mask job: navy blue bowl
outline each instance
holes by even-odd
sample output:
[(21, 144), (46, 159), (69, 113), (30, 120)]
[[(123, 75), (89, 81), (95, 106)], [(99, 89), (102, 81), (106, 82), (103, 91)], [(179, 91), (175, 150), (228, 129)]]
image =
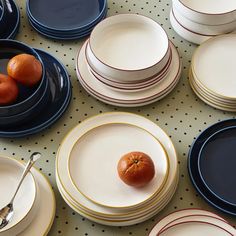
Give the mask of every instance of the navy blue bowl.
[(0, 72), (6, 74), (7, 74), (7, 64), (10, 59), (15, 56), (19, 54), (25, 53), (30, 54), (36, 57), (41, 63), (43, 70), (42, 78), (40, 82), (35, 86), (30, 88), (19, 84), (19, 95), (16, 102), (13, 104), (4, 106), (0, 106), (0, 117), (14, 116), (23, 112), (27, 110), (33, 106), (40, 99), (46, 88), (46, 81), (45, 68), (40, 56), (34, 49), (20, 42), (8, 39), (0, 40)]
[(39, 100), (32, 106), (27, 110), (23, 112), (12, 116), (0, 117), (0, 128), (3, 127), (13, 127), (21, 125), (27, 122), (35, 117), (40, 114), (47, 104), (49, 100), (49, 95), (50, 93), (49, 82), (47, 78), (45, 85), (46, 86), (44, 91)]

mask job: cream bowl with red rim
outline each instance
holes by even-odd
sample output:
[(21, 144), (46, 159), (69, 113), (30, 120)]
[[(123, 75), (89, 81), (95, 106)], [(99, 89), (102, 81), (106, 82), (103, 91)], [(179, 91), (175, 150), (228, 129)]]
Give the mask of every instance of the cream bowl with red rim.
[(211, 25), (215, 25), (226, 24), (231, 22), (236, 21), (236, 1), (234, 0), (226, 0), (228, 1), (222, 0), (206, 0), (208, 1), (202, 0), (172, 0), (173, 6), (175, 8), (184, 16), (189, 19), (195, 22), (203, 24)]
[(155, 21), (147, 17), (134, 14), (122, 14), (110, 17), (109, 17), (98, 24), (93, 30), (90, 37), (86, 51), (88, 63), (99, 74), (106, 78), (111, 78), (116, 81), (135, 82), (149, 78), (161, 71), (168, 62), (170, 54), (170, 50), (168, 36), (162, 27)]

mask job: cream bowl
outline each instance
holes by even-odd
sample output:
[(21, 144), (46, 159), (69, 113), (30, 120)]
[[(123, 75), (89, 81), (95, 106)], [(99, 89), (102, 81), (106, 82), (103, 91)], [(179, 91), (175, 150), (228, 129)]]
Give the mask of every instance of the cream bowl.
[(203, 24), (214, 25), (227, 24), (236, 20), (236, 1), (234, 0), (226, 0), (228, 1), (222, 0), (207, 0), (209, 1), (201, 0), (172, 0), (173, 6), (175, 8), (183, 15), (187, 18), (195, 22)]
[(168, 37), (165, 31), (158, 23), (147, 17), (134, 14), (122, 14), (113, 16), (106, 19), (99, 23), (93, 30), (90, 37), (86, 51), (88, 62), (92, 68), (104, 77), (111, 78), (118, 81), (127, 81), (127, 79), (132, 82), (142, 80), (151, 77), (161, 71), (168, 61), (170, 54), (170, 50)]

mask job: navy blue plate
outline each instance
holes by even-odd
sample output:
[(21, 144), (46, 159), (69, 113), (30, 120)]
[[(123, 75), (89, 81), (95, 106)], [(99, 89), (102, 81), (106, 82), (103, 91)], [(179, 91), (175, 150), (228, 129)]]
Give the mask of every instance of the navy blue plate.
[(17, 6), (13, 0), (8, 0), (8, 9), (6, 9), (4, 10), (8, 12), (7, 13), (3, 20), (2, 22), (1, 20), (0, 31), (0, 39), (14, 39), (19, 29), (20, 21), (20, 14), (19, 10)]
[(106, 0), (49, 0), (51, 1), (45, 0), (28, 0), (26, 5), (28, 14), (40, 25), (45, 28), (58, 31), (73, 31), (73, 30), (77, 31), (84, 28), (88, 26), (98, 19), (102, 13), (107, 4)]
[(191, 181), (201, 196), (209, 203), (216, 208), (224, 212), (232, 215), (236, 215), (236, 207), (233, 206), (223, 201), (218, 198), (206, 187), (201, 178), (198, 167), (198, 163), (199, 153), (203, 145), (208, 138), (212, 135), (218, 131), (228, 127), (235, 126), (236, 126), (236, 119), (231, 119), (223, 121), (222, 121), (215, 124), (209, 127), (200, 134), (192, 145), (188, 156), (188, 169)]
[(235, 150), (236, 144), (236, 127), (235, 126), (231, 127), (228, 127), (218, 131), (209, 137), (203, 145), (200, 151), (199, 156), (198, 164), (199, 172), (203, 182), (206, 186), (216, 197), (229, 204), (236, 206), (236, 172), (235, 174), (236, 160)]
[(35, 118), (33, 118), (25, 124), (19, 126), (8, 128), (0, 128), (0, 137), (9, 137), (13, 138), (22, 137), (34, 134), (39, 132), (45, 129), (50, 126), (58, 120), (63, 114), (66, 110), (70, 102), (72, 93), (70, 80), (67, 72), (64, 66), (55, 58), (51, 55), (41, 50), (36, 49), (36, 50), (42, 59), (45, 66), (46, 71), (46, 75), (49, 81), (49, 89), (50, 93), (48, 102), (43, 110), (40, 115)]
[(70, 34), (65, 34), (59, 33), (61, 34), (55, 33), (53, 33), (49, 31), (45, 31), (41, 26), (39, 26), (32, 21), (30, 17), (28, 17), (28, 20), (32, 27), (39, 33), (48, 38), (50, 38), (58, 40), (70, 40), (79, 39), (89, 35), (97, 23), (101, 21), (102, 19), (106, 17), (106, 12), (104, 12), (101, 19), (92, 26), (89, 28), (78, 33)]

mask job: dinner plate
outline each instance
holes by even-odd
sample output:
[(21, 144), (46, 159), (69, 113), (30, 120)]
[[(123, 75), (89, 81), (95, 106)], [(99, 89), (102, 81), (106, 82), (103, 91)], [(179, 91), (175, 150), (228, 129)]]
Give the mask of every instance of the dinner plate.
[[(165, 149), (170, 161), (170, 169), (167, 181), (165, 186), (158, 196), (158, 198), (162, 198), (166, 193), (176, 178), (176, 174), (178, 169), (177, 163), (177, 159), (175, 151), (173, 145), (168, 137), (157, 125), (146, 119), (140, 116), (128, 113), (118, 112), (113, 112), (111, 113), (105, 113), (101, 115), (93, 117), (84, 121), (78, 126), (73, 129), (67, 136), (62, 143), (61, 147), (58, 151), (56, 161), (56, 169), (57, 183), (61, 183), (60, 184), (67, 194), (72, 199), (74, 203), (85, 209), (100, 215), (100, 214), (105, 215), (109, 217), (119, 215), (124, 213), (124, 210), (117, 208), (109, 208), (98, 205), (90, 201), (81, 194), (75, 187), (72, 183), (69, 177), (68, 170), (63, 167), (67, 166), (67, 162), (69, 155), (68, 150), (71, 150), (79, 135), (83, 134), (87, 127), (99, 126), (107, 123), (114, 122), (119, 122), (128, 123), (139, 126), (151, 133), (160, 141)], [(130, 215), (133, 211), (129, 211)]]
[(170, 22), (175, 32), (181, 37), (185, 39), (190, 42), (194, 43), (195, 44), (200, 44), (212, 37), (210, 36), (209, 36), (195, 32), (187, 28), (182, 25), (178, 21), (175, 17), (172, 10), (170, 12)]
[(164, 236), (189, 236), (190, 233), (193, 236), (198, 236), (199, 234), (207, 236), (213, 236), (217, 235), (226, 236), (234, 236), (230, 232), (216, 224), (206, 222), (202, 221), (198, 220), (200, 221), (187, 221), (179, 223), (174, 224), (166, 228), (159, 234), (157, 235)]
[[(236, 66), (236, 62), (234, 58), (236, 51), (236, 43), (235, 45), (236, 35), (234, 34), (224, 35), (215, 37), (209, 40), (200, 46), (195, 52), (193, 56), (192, 63), (192, 72), (195, 78), (205, 87), (213, 93), (220, 97), (233, 100), (236, 100), (236, 93), (235, 89), (236, 85), (235, 76), (236, 72), (235, 70)], [(221, 46), (224, 45), (224, 47)], [(211, 76), (208, 75), (211, 74)]]
[(185, 219), (186, 221), (186, 217), (192, 217), (192, 216), (196, 217), (196, 215), (199, 219), (202, 217), (212, 217), (216, 219), (221, 219), (219, 220), (225, 221), (222, 217), (212, 212), (200, 209), (194, 208), (187, 208), (189, 209), (184, 209), (173, 212), (166, 216), (157, 223), (152, 229), (149, 234), (149, 236), (156, 236), (160, 232), (166, 227), (173, 223), (178, 219)]
[(8, 9), (4, 9), (8, 12), (4, 18), (2, 23), (1, 21), (0, 34), (0, 39), (14, 39), (19, 29), (20, 23), (20, 13), (18, 8), (16, 4), (13, 0), (8, 0), (8, 5), (7, 3)]
[(173, 59), (169, 70), (170, 70), (166, 77), (162, 82), (151, 88), (141, 92), (130, 92), (132, 93), (113, 91), (115, 90), (110, 89), (103, 85), (100, 81), (96, 80), (88, 68), (85, 56), (85, 52), (86, 42), (81, 49), (78, 55), (77, 62), (76, 61), (77, 72), (79, 80), (83, 81), (81, 85), (86, 84), (86, 86), (100, 97), (108, 101), (114, 101), (120, 103), (139, 103), (149, 101), (162, 95), (164, 92), (174, 81), (179, 79), (181, 71), (181, 65), (178, 53), (173, 44), (171, 44), (172, 52)]
[(32, 18), (40, 25), (45, 28), (57, 31), (67, 32), (70, 31), (78, 31), (90, 25), (99, 18), (101, 13), (103, 12), (106, 7), (106, 0), (77, 0), (79, 1), (71, 0), (66, 1), (60, 0), (49, 1), (45, 0), (27, 0), (26, 7), (27, 5), (27, 12), (30, 16)]
[(50, 89), (49, 99), (48, 103), (41, 114), (27, 123), (20, 126), (4, 128), (5, 127), (1, 127), (0, 132), (0, 137), (21, 137), (37, 133), (47, 128), (57, 121), (63, 114), (67, 108), (71, 99), (71, 85), (70, 81), (69, 76), (64, 66), (55, 58), (51, 55), (41, 50), (36, 49), (42, 59), (45, 66), (47, 79), (49, 80), (49, 85)]
[(33, 236), (31, 235), (38, 236), (46, 235), (48, 234), (53, 223), (54, 218), (56, 209), (56, 203), (54, 193), (51, 185), (47, 179), (40, 171), (33, 167), (32, 166), (31, 172), (35, 179), (37, 183), (39, 191), (40, 191), (40, 200), (37, 213), (30, 225), (22, 232), (16, 236)]
[[(33, 219), (36, 212), (34, 208), (37, 208), (36, 203), (37, 191), (36, 180), (32, 174), (28, 174), (25, 178), (18, 192), (14, 201), (14, 214), (12, 220), (2, 229), (0, 229), (0, 235), (6, 236), (11, 235), (16, 235), (27, 227)], [(2, 191), (0, 202), (1, 208), (7, 205), (13, 196), (18, 184), (24, 170), (24, 165), (21, 164), (11, 159), (0, 157), (0, 179), (1, 193)]]
[[(79, 135), (76, 142), (71, 150), (68, 162), (69, 173), (72, 181), (76, 188), (86, 197), (93, 202), (107, 207), (128, 208), (134, 207), (140, 205), (154, 197), (162, 188), (168, 175), (168, 160), (165, 151), (159, 141), (151, 134), (141, 127), (126, 123), (112, 123), (89, 129), (81, 136)], [(155, 176), (149, 184), (141, 188), (136, 188), (126, 185), (120, 178), (117, 171), (117, 165), (120, 159), (123, 155), (133, 151), (139, 151), (145, 153), (151, 157), (155, 166)], [(101, 146), (107, 148), (101, 149)], [(91, 176), (90, 171), (94, 174)]]
[(222, 211), (232, 215), (236, 215), (236, 208), (233, 206), (223, 201), (218, 198), (206, 187), (201, 178), (200, 175), (198, 167), (198, 163), (199, 153), (204, 142), (212, 135), (219, 130), (236, 125), (236, 119), (228, 119), (230, 120), (225, 120), (217, 123), (209, 127), (200, 134), (192, 145), (190, 151), (189, 150), (188, 163), (188, 169), (190, 177), (191, 180), (193, 184), (202, 197), (209, 203), (218, 209)]
[(235, 171), (234, 167), (235, 163), (234, 153), (236, 142), (236, 127), (228, 127), (218, 131), (209, 137), (202, 146), (199, 155), (198, 166), (201, 178), (204, 183), (211, 192), (217, 197), (229, 204), (236, 206), (236, 192), (234, 187), (236, 178), (234, 175)]

